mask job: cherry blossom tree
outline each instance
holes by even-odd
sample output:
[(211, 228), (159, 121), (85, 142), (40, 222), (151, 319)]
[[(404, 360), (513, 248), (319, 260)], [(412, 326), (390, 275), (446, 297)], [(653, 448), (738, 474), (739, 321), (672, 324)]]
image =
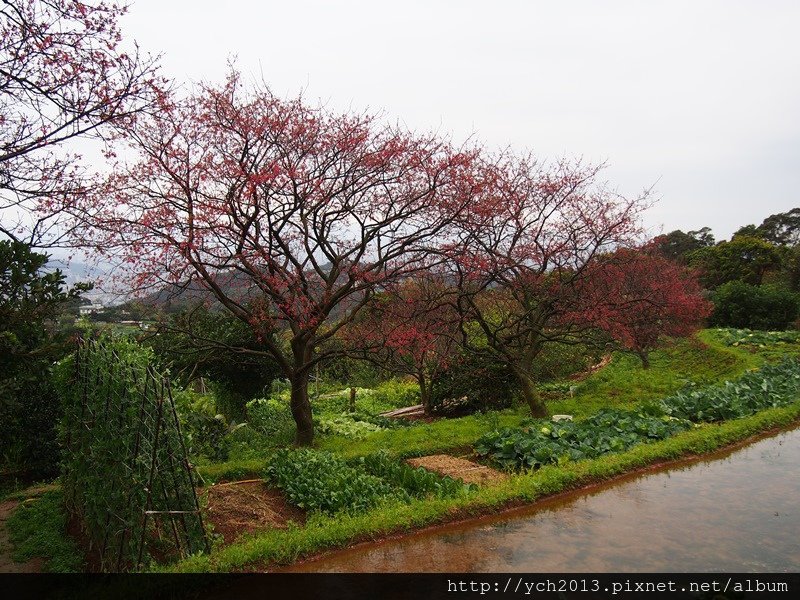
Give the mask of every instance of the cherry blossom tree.
[(420, 389), (420, 399), (426, 416), (431, 414), (431, 400), (432, 384), (452, 360), (459, 343), (459, 316), (454, 307), (455, 294), (453, 289), (429, 273), (401, 282), (373, 298), (358, 319), (343, 331), (344, 341), (354, 356), (373, 362), (393, 374), (408, 375), (416, 380)]
[(541, 164), (529, 156), (519, 157), (506, 153), (491, 162), (485, 162), (476, 178), (474, 198), (469, 210), (457, 220), (462, 235), (450, 252), (452, 277), (459, 291), (458, 305), (462, 318), (462, 340), (469, 351), (488, 353), (507, 364), (519, 383), (522, 394), (534, 416), (545, 416), (548, 410), (536, 392), (532, 365), (547, 343), (579, 343), (592, 329), (576, 312), (580, 305), (580, 283), (591, 274), (590, 267), (602, 254), (632, 242), (638, 234), (638, 215), (646, 205), (646, 196), (627, 200), (597, 182), (599, 169), (565, 161), (549, 166)]
[(40, 247), (57, 245), (66, 235), (58, 218), (63, 209), (84, 193), (89, 184), (86, 170), (71, 142), (77, 139), (96, 139), (106, 143), (114, 136), (113, 126), (127, 124), (139, 113), (148, 109), (164, 84), (157, 75), (157, 59), (141, 57), (135, 47), (130, 54), (121, 49), (121, 33), (117, 22), (127, 8), (113, 3), (90, 3), (77, 0), (0, 0), (0, 213), (3, 217), (0, 232), (10, 238)]
[(714, 305), (702, 296), (702, 288), (694, 273), (657, 253), (632, 249), (621, 249), (593, 263), (590, 274), (581, 289), (582, 309), (580, 318), (606, 332), (624, 348), (638, 355), (645, 369), (649, 368), (649, 352), (657, 348), (663, 336), (686, 337), (701, 327), (704, 319), (711, 314)]
[(436, 137), (417, 135), (363, 114), (338, 114), (305, 105), (301, 99), (281, 100), (261, 84), (245, 85), (234, 70), (222, 86), (206, 86), (184, 100), (165, 100), (158, 114), (139, 120), (129, 133), (133, 152), (140, 158), (132, 164), (118, 163), (114, 174), (79, 214), (82, 242), (103, 251), (120, 255), (134, 274), (128, 283), (142, 289), (166, 283), (201, 286), (225, 309), (250, 326), (291, 383), (291, 410), (297, 425), (297, 444), (310, 444), (313, 438), (312, 410), (307, 392), (312, 367), (337, 351), (325, 345), (359, 313), (377, 290), (428, 269), (439, 258), (436, 249), (447, 240), (448, 228), (471, 198), (473, 151), (458, 151)]

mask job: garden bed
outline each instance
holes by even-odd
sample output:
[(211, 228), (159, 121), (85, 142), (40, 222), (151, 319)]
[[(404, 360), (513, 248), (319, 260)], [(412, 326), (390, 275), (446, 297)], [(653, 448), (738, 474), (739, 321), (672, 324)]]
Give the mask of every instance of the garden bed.
[(405, 462), (414, 467), (422, 467), (443, 476), (448, 476), (455, 479), (459, 479), (468, 484), (486, 485), (508, 479), (509, 475), (483, 465), (478, 464), (469, 460), (444, 454), (438, 454), (409, 459)]
[(277, 529), (286, 528), (291, 522), (301, 525), (305, 523), (305, 512), (288, 503), (281, 492), (267, 486), (263, 480), (250, 480), (219, 484), (206, 489), (207, 506), (206, 513), (208, 521), (212, 526), (214, 533), (222, 536), (225, 544), (229, 544), (245, 533), (260, 531), (273, 528)]

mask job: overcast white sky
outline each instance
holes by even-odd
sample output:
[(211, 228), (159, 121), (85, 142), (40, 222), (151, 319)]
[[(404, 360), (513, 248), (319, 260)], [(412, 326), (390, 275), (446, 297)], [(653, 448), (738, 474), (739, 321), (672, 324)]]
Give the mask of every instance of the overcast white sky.
[(766, 216), (800, 206), (800, 1), (513, 1), (405, 0), (401, 2), (296, 0), (278, 1), (134, 0), (122, 24), (124, 35), (151, 53), (162, 52), (165, 73), (180, 82), (223, 80), (228, 58), (235, 55), (243, 72), (264, 79), (279, 95), (295, 95), (303, 89), (306, 99), (324, 101), (330, 108), (380, 111), (416, 130), (437, 129), (459, 141), (473, 134), (488, 146), (530, 149), (543, 159), (578, 155), (591, 162), (607, 162), (605, 178), (627, 196), (654, 185), (659, 203), (647, 212), (646, 223), (654, 233), (711, 226), (718, 240), (727, 237), (741, 225), (761, 222)]

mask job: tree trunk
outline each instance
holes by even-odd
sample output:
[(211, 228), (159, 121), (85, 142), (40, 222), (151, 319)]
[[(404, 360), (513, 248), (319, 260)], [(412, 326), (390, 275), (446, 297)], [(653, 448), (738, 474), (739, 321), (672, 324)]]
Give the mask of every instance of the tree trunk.
[(291, 385), (291, 399), (290, 403), (291, 411), (297, 427), (295, 441), (295, 446), (309, 446), (312, 444), (314, 435), (311, 406), (308, 395), (308, 389), (309, 377), (307, 371), (302, 371), (298, 374), (296, 374), (290, 379)]
[(638, 355), (642, 363), (643, 369), (649, 369), (650, 365), (649, 359), (649, 355), (647, 351), (637, 351), (637, 355)]
[(430, 416), (432, 411), (431, 402), (431, 392), (430, 387), (427, 383), (424, 376), (417, 376), (418, 384), (420, 388), (420, 399), (423, 409), (425, 416)]
[(356, 412), (356, 403), (355, 405), (356, 397), (356, 387), (350, 387), (349, 404), (349, 412), (353, 413)]
[(534, 380), (523, 370), (516, 367), (513, 371), (519, 383), (523, 397), (530, 409), (532, 416), (542, 418), (548, 416), (548, 411), (544, 402), (536, 390)]

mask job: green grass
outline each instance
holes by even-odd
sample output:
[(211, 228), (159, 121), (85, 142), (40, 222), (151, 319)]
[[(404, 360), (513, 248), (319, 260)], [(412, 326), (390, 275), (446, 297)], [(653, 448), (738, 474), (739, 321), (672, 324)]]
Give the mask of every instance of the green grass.
[[(744, 350), (728, 347), (708, 332), (703, 331), (695, 338), (676, 341), (667, 348), (652, 352), (650, 369), (644, 370), (638, 357), (628, 354), (616, 353), (609, 365), (576, 385), (574, 397), (565, 392), (547, 402), (550, 414), (570, 414), (580, 419), (587, 417), (606, 407), (632, 409), (643, 401), (654, 401), (673, 393), (689, 382), (713, 384), (738, 377), (746, 370), (758, 367), (763, 361), (758, 356)], [(518, 426), (521, 420), (529, 416), (526, 406), (514, 409), (460, 418), (439, 420), (432, 423), (375, 433), (362, 440), (355, 440), (341, 436), (328, 436), (318, 439), (317, 447), (349, 457), (368, 455), (384, 449), (398, 456), (407, 457), (448, 451), (457, 448), (467, 448), (484, 434), (497, 428)]]
[(76, 543), (67, 535), (67, 518), (64, 510), (63, 492), (59, 489), (47, 492), (36, 498), (32, 498), (22, 502), (7, 521), (9, 537), (14, 547), (12, 559), (22, 562), (36, 557), (45, 558), (44, 570), (50, 572), (81, 572), (83, 565), (83, 557)]
[(201, 464), (197, 466), (197, 471), (202, 479), (200, 485), (208, 485), (224, 481), (241, 481), (239, 480), (262, 478), (265, 466), (269, 463), (267, 459), (258, 458), (258, 459), (235, 460), (219, 463), (211, 463)]
[(468, 447), (480, 436), (498, 427), (515, 427), (528, 415), (526, 410), (520, 409), (473, 415), (459, 418), (437, 420), (431, 423), (422, 423), (408, 427), (377, 432), (360, 441), (340, 436), (330, 436), (318, 440), (318, 447), (341, 455), (348, 458), (372, 454), (381, 450), (386, 450), (397, 456), (408, 457), (441, 452), (456, 448)]
[(800, 420), (800, 401), (790, 406), (767, 410), (750, 417), (713, 425), (703, 425), (663, 441), (635, 446), (626, 452), (560, 466), (544, 467), (531, 473), (515, 476), (498, 485), (484, 488), (473, 494), (454, 498), (417, 500), (408, 504), (388, 503), (362, 515), (338, 515), (334, 518), (318, 514), (312, 515), (304, 527), (293, 527), (287, 530), (272, 530), (246, 538), (211, 555), (191, 557), (163, 570), (182, 572), (235, 571), (291, 562), (315, 552), (348, 544), (360, 540), (376, 539), (386, 535), (409, 531), (432, 524), (481, 514), (603, 480), (658, 462), (712, 451), (772, 428), (789, 425)]
[(643, 402), (657, 400), (678, 390), (689, 382), (712, 384), (736, 378), (746, 370), (758, 367), (763, 361), (757, 356), (745, 351), (725, 346), (706, 331), (702, 331), (696, 338), (677, 340), (669, 346), (651, 354), (651, 368), (643, 369), (639, 358), (629, 354), (615, 354), (610, 364), (576, 385), (574, 397), (565, 394), (562, 398), (548, 402), (548, 408), (552, 414), (570, 414), (580, 418), (590, 416), (602, 408), (611, 407), (630, 409)]

